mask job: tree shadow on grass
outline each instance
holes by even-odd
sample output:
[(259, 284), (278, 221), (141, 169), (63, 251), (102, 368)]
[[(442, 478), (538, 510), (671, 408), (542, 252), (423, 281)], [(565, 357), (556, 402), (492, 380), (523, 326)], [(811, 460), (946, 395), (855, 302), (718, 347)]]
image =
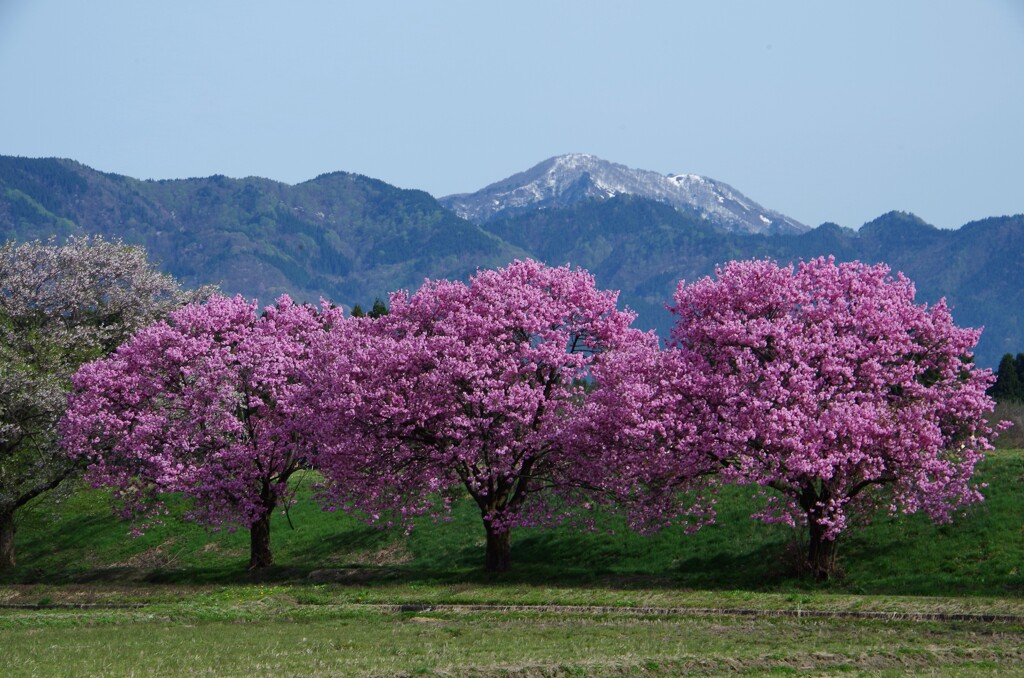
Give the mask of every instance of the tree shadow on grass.
[(326, 535), (320, 535), (314, 540), (304, 541), (300, 544), (289, 544), (280, 550), (282, 558), (313, 564), (340, 564), (352, 562), (367, 554), (384, 548), (394, 541), (394, 535), (385, 530), (370, 526), (358, 526)]
[[(16, 544), (18, 564), (14, 570), (4, 574), (0, 581), (21, 581), (26, 578), (59, 582), (69, 581), (96, 565), (90, 561), (90, 554), (111, 541), (111, 520), (109, 516), (102, 516), (85, 514), (61, 520), (44, 532), (40, 531), (19, 529)], [(133, 544), (145, 548), (144, 544)], [(61, 545), (56, 550), (53, 545)]]
[[(0, 583), (67, 583), (238, 584), (266, 582), (368, 586), (402, 584), (491, 584), (532, 586), (773, 591), (811, 590), (916, 595), (1020, 595), (1020, 576), (1010, 576), (1012, 549), (997, 562), (1006, 572), (987, 571), (976, 561), (993, 555), (980, 545), (952, 550), (946, 540), (961, 539), (958, 530), (917, 525), (904, 521), (872, 525), (869, 533), (851, 532), (839, 545), (839, 566), (848, 569), (847, 575), (823, 585), (799, 574), (803, 533), (739, 520), (705, 528), (693, 536), (674, 528), (649, 537), (637, 535), (612, 522), (606, 530), (592, 531), (561, 528), (549, 530), (516, 528), (512, 535), (512, 570), (505, 573), (485, 573), (483, 530), (477, 514), (469, 509), (456, 514), (450, 523), (421, 522), (409, 536), (396, 529), (381, 529), (344, 517), (328, 522), (297, 519), (295, 532), (278, 521), (272, 535), (277, 566), (254, 572), (247, 571), (248, 533), (212, 535), (199, 527), (176, 526), (153, 531), (136, 541), (126, 537), (128, 526), (107, 513), (69, 515), (42, 528), (19, 532), (19, 553), (24, 555), (17, 569), (0, 576)], [(964, 562), (949, 562), (951, 553)]]

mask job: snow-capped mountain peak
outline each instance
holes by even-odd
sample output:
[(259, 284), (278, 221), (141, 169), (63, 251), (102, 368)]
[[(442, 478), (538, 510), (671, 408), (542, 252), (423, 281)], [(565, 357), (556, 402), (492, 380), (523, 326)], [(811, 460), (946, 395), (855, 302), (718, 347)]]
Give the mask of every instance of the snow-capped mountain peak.
[(668, 204), (678, 209), (698, 214), (721, 230), (740, 233), (796, 233), (808, 230), (806, 226), (782, 214), (765, 208), (724, 183), (696, 174), (662, 174), (606, 161), (589, 154), (575, 153), (550, 158), (527, 170), (490, 185), (472, 194), (460, 194), (443, 197), (439, 202), (460, 216), (476, 223), (482, 223), (542, 208), (567, 206), (585, 200), (610, 198), (620, 195), (633, 195)]

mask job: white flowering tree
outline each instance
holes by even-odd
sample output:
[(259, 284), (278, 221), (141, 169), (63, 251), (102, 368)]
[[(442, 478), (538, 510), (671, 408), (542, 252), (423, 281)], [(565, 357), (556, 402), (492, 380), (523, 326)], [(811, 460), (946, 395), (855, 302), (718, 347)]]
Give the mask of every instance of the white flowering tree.
[(138, 329), (191, 300), (208, 296), (208, 289), (185, 293), (176, 279), (155, 269), (142, 248), (97, 238), (72, 238), (60, 246), (53, 241), (17, 244), (9, 241), (0, 246), (0, 571), (15, 565), (15, 511), (41, 494), (56, 487), (76, 470), (58, 448), (56, 426), (64, 411), (71, 377), (81, 364), (110, 352)]

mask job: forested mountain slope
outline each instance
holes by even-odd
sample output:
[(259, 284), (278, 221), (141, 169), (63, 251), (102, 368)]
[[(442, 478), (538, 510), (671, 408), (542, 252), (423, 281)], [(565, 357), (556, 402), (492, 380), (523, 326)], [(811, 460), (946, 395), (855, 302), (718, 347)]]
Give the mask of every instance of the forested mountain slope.
[(586, 199), (560, 207), (550, 204), (476, 225), (455, 215), (424, 191), (403, 190), (363, 176), (336, 171), (293, 186), (261, 178), (231, 179), (223, 176), (152, 181), (99, 172), (71, 160), (0, 157), (0, 238), (23, 240), (75, 234), (100, 234), (143, 245), (167, 271), (193, 285), (216, 282), (225, 290), (268, 302), (285, 291), (301, 301), (317, 301), (321, 296), (341, 305), (367, 304), (395, 289), (419, 287), (424, 278), (464, 278), (479, 267), (498, 266), (527, 255), (554, 265), (568, 263), (591, 269), (601, 287), (623, 290), (621, 299), (641, 314), (637, 324), (666, 333), (672, 319), (664, 309), (680, 278), (690, 280), (712, 273), (716, 264), (736, 258), (769, 257), (783, 262), (830, 254), (841, 260), (884, 261), (916, 282), (922, 302), (948, 298), (959, 324), (986, 328), (977, 352), (980, 364), (995, 367), (1003, 353), (1024, 351), (1024, 276), (1019, 259), (1024, 249), (1024, 215), (988, 218), (954, 230), (938, 230), (910, 214), (891, 211), (856, 231), (829, 224), (798, 234), (727, 233), (699, 213), (676, 208), (666, 202), (630, 195)]
[(232, 179), (222, 176), (177, 180), (145, 181), (96, 171), (69, 160), (0, 157), (0, 238), (23, 239), (86, 233), (120, 237), (128, 242), (144, 245), (152, 257), (170, 272), (192, 284), (218, 282), (226, 292), (237, 292), (269, 301), (283, 292), (314, 301), (321, 296), (350, 305), (398, 287), (418, 286), (425, 277), (464, 277), (480, 266), (498, 265), (524, 253), (446, 210), (425, 192), (399, 189), (377, 180), (342, 172), (327, 174), (294, 186), (259, 178)]

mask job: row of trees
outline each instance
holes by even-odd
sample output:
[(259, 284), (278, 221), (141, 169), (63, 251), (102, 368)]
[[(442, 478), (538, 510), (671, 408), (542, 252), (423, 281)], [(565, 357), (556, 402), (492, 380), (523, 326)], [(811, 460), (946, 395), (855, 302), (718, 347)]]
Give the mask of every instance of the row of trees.
[(255, 304), (202, 291), (186, 295), (174, 280), (154, 272), (143, 251), (116, 243), (73, 240), (68, 244), (5, 245), (0, 258), (0, 329), (4, 334), (0, 399), (0, 565), (13, 565), (13, 510), (82, 466), (93, 485), (113, 487), (121, 511), (142, 529), (162, 515), (161, 497), (171, 492), (191, 498), (189, 518), (208, 525), (251, 530), (251, 568), (271, 565), (270, 515), (293, 499), (290, 478), (300, 469), (316, 468), (325, 478), (320, 497), (326, 506), (356, 510), (368, 520), (408, 524), (417, 515), (444, 516), (454, 500), (468, 495), (478, 505), (487, 536), (486, 567), (500, 572), (510, 566), (512, 528), (587, 519), (597, 504), (626, 512), (637, 530), (686, 523), (693, 530), (714, 520), (714, 489), (724, 483), (747, 484), (766, 497), (759, 519), (807, 525), (809, 560), (820, 578), (830, 574), (837, 537), (859, 516), (869, 516), (878, 505), (894, 512), (924, 511), (940, 522), (981, 497), (969, 479), (994, 433), (983, 420), (991, 374), (973, 367), (970, 355), (979, 333), (955, 327), (945, 305), (917, 305), (911, 283), (883, 267), (820, 259), (785, 268), (766, 261), (732, 262), (696, 284), (680, 284), (674, 299), (675, 329), (667, 349), (652, 335), (632, 328), (633, 314), (616, 308), (616, 293), (599, 290), (588, 272), (527, 261), (479, 273), (467, 282), (430, 281), (414, 294), (398, 293), (367, 316), (294, 304), (286, 297), (261, 312)]
[(328, 506), (356, 510), (369, 520), (407, 524), (416, 515), (445, 516), (453, 501), (468, 494), (479, 508), (486, 535), (486, 568), (499, 572), (511, 566), (511, 529), (586, 518), (597, 504), (626, 511), (638, 530), (684, 522), (693, 530), (714, 520), (714, 489), (723, 483), (749, 485), (766, 498), (758, 519), (807, 526), (809, 562), (818, 578), (830, 576), (838, 535), (880, 506), (894, 513), (924, 511), (936, 521), (949, 521), (958, 509), (982, 498), (970, 477), (994, 434), (982, 416), (993, 404), (985, 392), (992, 374), (973, 365), (970, 353), (980, 333), (956, 327), (945, 304), (915, 305), (912, 283), (883, 267), (818, 259), (785, 268), (767, 261), (734, 262), (690, 286), (680, 282), (671, 310), (677, 321), (667, 349), (654, 336), (631, 327), (633, 314), (616, 308), (616, 293), (599, 290), (588, 272), (518, 260), (504, 269), (480, 271), (467, 282), (432, 281), (413, 294), (392, 294), (389, 313), (344, 317), (338, 308), (319, 310), (282, 299), (259, 315), (255, 304), (219, 296), (184, 308), (143, 329), (110, 356), (85, 365), (78, 373), (61, 430), (68, 455), (86, 466), (91, 483), (113, 487), (125, 513), (152, 519), (161, 512), (159, 496), (172, 491), (192, 497), (191, 518), (209, 525), (243, 525), (252, 531), (250, 567), (270, 565), (269, 516), (290, 497), (288, 479), (299, 468), (316, 468), (326, 480), (319, 496)]

